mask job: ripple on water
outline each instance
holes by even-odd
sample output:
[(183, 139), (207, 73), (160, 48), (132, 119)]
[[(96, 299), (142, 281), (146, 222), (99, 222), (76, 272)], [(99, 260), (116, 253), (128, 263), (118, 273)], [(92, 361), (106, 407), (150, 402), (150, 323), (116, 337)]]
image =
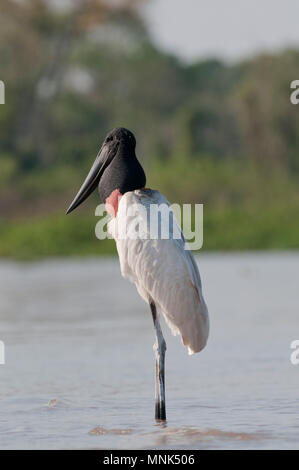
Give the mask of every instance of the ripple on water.
[(226, 431), (218, 429), (201, 429), (185, 427), (168, 427), (166, 423), (158, 423), (153, 432), (137, 432), (130, 428), (109, 428), (102, 426), (97, 426), (91, 430), (90, 430), (88, 434), (94, 436), (117, 435), (117, 436), (136, 435), (136, 439), (143, 438), (143, 442), (155, 442), (155, 447), (163, 447), (171, 445), (181, 445), (183, 446), (190, 445), (194, 447), (211, 442), (227, 440), (231, 442), (242, 441), (253, 441), (265, 440), (265, 434)]
[(89, 431), (90, 436), (91, 435), (93, 435), (97, 436), (110, 434), (119, 435), (127, 435), (133, 433), (133, 430), (129, 428), (125, 429), (109, 429), (102, 426), (98, 426)]
[[(194, 446), (197, 444), (203, 443), (207, 441), (223, 440), (238, 441), (256, 441), (266, 438), (258, 434), (252, 433), (238, 432), (226, 431), (218, 429), (201, 429), (185, 427), (177, 427), (169, 428), (165, 426), (157, 433), (156, 442), (158, 446), (162, 446), (181, 443), (183, 445), (190, 445)], [(148, 436), (153, 436), (154, 433), (147, 433)]]

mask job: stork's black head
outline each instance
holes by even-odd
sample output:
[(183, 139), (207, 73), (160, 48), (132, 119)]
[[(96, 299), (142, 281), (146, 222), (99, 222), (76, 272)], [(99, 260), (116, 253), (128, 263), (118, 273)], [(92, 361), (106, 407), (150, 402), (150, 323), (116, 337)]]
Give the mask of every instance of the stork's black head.
[(66, 213), (69, 213), (81, 204), (95, 189), (98, 186), (101, 199), (104, 202), (116, 188), (122, 194), (129, 191), (144, 188), (146, 180), (144, 172), (135, 154), (136, 140), (132, 132), (124, 128), (115, 128), (106, 137), (103, 144), (89, 173), (75, 198)]
[(127, 147), (128, 148), (133, 148), (135, 151), (136, 145), (136, 140), (134, 134), (130, 131), (125, 128), (116, 128), (109, 132), (104, 142), (104, 144), (113, 145), (123, 145)]

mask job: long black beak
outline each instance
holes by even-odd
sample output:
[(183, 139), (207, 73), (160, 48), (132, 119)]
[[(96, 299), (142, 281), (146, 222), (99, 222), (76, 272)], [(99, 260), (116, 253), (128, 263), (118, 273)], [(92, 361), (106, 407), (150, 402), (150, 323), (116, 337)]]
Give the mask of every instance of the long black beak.
[(103, 145), (82, 186), (66, 212), (68, 214), (81, 204), (96, 188), (99, 182), (104, 171), (112, 160), (114, 152), (112, 152), (108, 145), (104, 144)]

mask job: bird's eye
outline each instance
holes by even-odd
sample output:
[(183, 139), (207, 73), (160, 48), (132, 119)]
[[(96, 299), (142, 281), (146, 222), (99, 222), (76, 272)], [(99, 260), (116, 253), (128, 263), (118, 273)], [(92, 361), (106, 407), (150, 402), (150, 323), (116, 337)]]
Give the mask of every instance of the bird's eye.
[(113, 136), (109, 136), (108, 138), (107, 136), (106, 142), (109, 142), (113, 140)]

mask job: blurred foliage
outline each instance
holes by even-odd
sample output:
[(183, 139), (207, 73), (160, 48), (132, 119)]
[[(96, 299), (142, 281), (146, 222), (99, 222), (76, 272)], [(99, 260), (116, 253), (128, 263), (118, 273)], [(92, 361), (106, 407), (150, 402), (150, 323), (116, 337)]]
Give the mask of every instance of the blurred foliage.
[(129, 128), (136, 134), (138, 144), (137, 153), (147, 172), (148, 186), (160, 189), (171, 202), (204, 202), (204, 249), (219, 249), (295, 248), (299, 246), (298, 195), (299, 169), (299, 109), (290, 103), (290, 82), (298, 77), (299, 52), (294, 50), (264, 55), (231, 66), (214, 59), (184, 65), (177, 58), (160, 51), (152, 43), (142, 19), (141, 0), (75, 0), (70, 8), (54, 8), (51, 2), (44, 0), (2, 0), (0, 22), (0, 79), (6, 83), (6, 104), (0, 106), (0, 255), (24, 258), (59, 255), (109, 253), (114, 250), (113, 241), (99, 242), (91, 231), (96, 221), (91, 208), (96, 198), (68, 218), (62, 215), (86, 174), (106, 133), (113, 127), (122, 126)]

